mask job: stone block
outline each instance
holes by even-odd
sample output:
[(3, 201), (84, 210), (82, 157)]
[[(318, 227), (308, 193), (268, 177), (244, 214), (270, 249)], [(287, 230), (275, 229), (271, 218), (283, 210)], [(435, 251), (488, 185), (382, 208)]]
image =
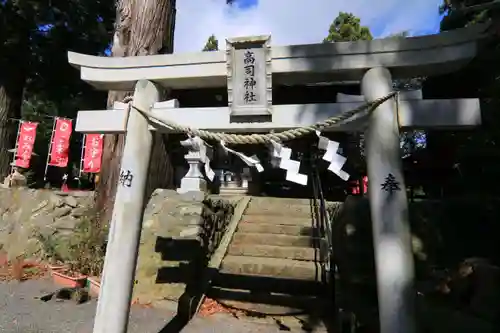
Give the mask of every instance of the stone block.
[(196, 200), (191, 200), (173, 191), (156, 191), (151, 200), (145, 214), (143, 231), (141, 237), (138, 262), (136, 271), (137, 283), (134, 289), (134, 298), (155, 304), (165, 302), (176, 302), (186, 290), (186, 286), (197, 281), (210, 254), (218, 243), (232, 215), (232, 203), (223, 200), (219, 201), (227, 205), (226, 210), (228, 214), (222, 218), (215, 218), (210, 207), (205, 195), (201, 196)]

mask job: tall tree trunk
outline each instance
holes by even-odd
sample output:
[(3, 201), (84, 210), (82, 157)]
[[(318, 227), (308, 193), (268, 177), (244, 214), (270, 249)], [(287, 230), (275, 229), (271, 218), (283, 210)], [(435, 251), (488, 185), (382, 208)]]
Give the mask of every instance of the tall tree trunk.
[(20, 33), (17, 43), (4, 48), (0, 47), (4, 61), (0, 61), (0, 181), (10, 173), (10, 166), (13, 156), (8, 150), (14, 148), (17, 133), (18, 123), (15, 119), (20, 119), (23, 94), (26, 78), (26, 71), (28, 51), (28, 31), (24, 34)]
[[(113, 42), (112, 55), (118, 57), (151, 55), (162, 53), (172, 53), (175, 22), (175, 0), (119, 0), (117, 4), (117, 17)], [(120, 163), (124, 145), (124, 135), (107, 135), (105, 139), (102, 168), (100, 179), (96, 189), (96, 203), (97, 209), (100, 214), (100, 222), (106, 224), (110, 221), (120, 170)], [(156, 188), (167, 188), (173, 185), (173, 174), (172, 165), (165, 144), (167, 139), (166, 135), (155, 133), (153, 139), (153, 147), (146, 195), (150, 195)], [(108, 108), (111, 108), (115, 101), (121, 101), (131, 93), (111, 91), (108, 96)]]

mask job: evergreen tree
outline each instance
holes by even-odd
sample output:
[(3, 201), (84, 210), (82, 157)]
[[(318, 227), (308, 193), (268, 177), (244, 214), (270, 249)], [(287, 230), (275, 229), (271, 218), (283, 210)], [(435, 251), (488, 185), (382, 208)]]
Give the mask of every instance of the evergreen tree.
[(330, 26), (328, 36), (322, 41), (326, 43), (333, 42), (353, 41), (364, 40), (372, 40), (373, 38), (369, 28), (365, 26), (361, 26), (360, 19), (352, 14), (353, 13), (340, 12), (333, 22)]
[(208, 39), (203, 49), (203, 51), (217, 51), (219, 50), (218, 45), (218, 40), (213, 33)]

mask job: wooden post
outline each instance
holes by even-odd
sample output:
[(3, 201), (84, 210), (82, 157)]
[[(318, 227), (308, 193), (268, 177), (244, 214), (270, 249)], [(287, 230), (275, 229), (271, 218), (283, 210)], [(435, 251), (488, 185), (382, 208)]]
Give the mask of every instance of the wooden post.
[[(366, 147), (366, 155), (369, 184), (368, 190), (373, 228), (373, 234), (377, 279), (380, 326), (380, 333), (415, 333), (414, 304), (414, 264), (411, 245), (411, 236), (408, 215), (408, 207), (406, 191), (402, 168), (398, 120), (395, 100), (391, 99), (380, 105), (372, 114), (365, 137)], [(385, 68), (372, 68), (364, 75), (361, 86), (364, 97), (368, 103), (392, 92), (392, 81), (390, 71)]]

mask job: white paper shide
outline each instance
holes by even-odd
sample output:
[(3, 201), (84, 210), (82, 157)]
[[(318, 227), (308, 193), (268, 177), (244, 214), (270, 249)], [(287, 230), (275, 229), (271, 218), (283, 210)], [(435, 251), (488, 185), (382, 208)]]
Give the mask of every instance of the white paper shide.
[(226, 153), (230, 153), (240, 158), (244, 163), (250, 167), (254, 167), (259, 172), (263, 172), (264, 170), (263, 166), (262, 166), (260, 161), (256, 155), (253, 155), (249, 157), (242, 153), (232, 149), (228, 148), (222, 140), (220, 144), (223, 149)]
[(316, 130), (316, 134), (319, 140), (318, 144), (318, 148), (325, 151), (322, 159), (329, 163), (328, 170), (334, 173), (346, 182), (349, 179), (350, 175), (344, 171), (342, 169), (347, 159), (343, 156), (337, 153), (339, 148), (339, 143), (335, 141), (329, 140), (328, 138), (321, 136), (320, 132)]
[(286, 180), (299, 184), (306, 186), (308, 181), (308, 176), (299, 172), (300, 168), (300, 162), (295, 160), (291, 160), (292, 150), (289, 148), (285, 147), (280, 143), (271, 140), (270, 151), (271, 149), (271, 162), (274, 167), (278, 167), (281, 169), (286, 170)]

